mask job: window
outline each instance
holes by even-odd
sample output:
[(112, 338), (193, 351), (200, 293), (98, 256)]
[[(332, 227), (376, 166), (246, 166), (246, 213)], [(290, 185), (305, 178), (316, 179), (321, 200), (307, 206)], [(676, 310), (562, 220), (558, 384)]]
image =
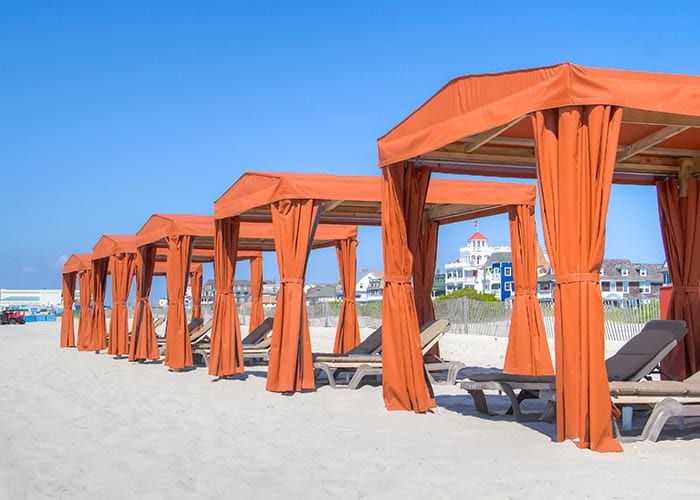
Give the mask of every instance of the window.
[(629, 275), (629, 271), (628, 268), (624, 267), (621, 270), (621, 275), (623, 276), (627, 276)]
[(540, 292), (550, 292), (551, 290), (551, 286), (549, 282), (543, 282), (539, 283), (539, 288)]
[(508, 277), (512, 275), (512, 271), (511, 267), (504, 267), (504, 276), (506, 276)]
[(610, 291), (613, 292), (617, 291), (617, 285), (615, 281), (611, 281), (609, 287), (610, 285)]
[(604, 269), (605, 268), (601, 267), (599, 272), (600, 276), (603, 276), (604, 274)]
[(506, 291), (512, 291), (513, 288), (512, 287), (513, 283), (511, 282), (506, 282), (504, 285), (505, 292)]
[(639, 272), (640, 276), (647, 276), (647, 269), (645, 268), (640, 268)]
[(500, 283), (492, 283), (491, 286), (491, 290), (500, 290)]
[(610, 282), (606, 281), (600, 283), (601, 285), (601, 291), (606, 292), (610, 291)]
[(629, 282), (623, 282), (622, 285), (622, 289), (623, 293), (629, 293)]
[(649, 281), (642, 281), (644, 282), (640, 282), (640, 293), (646, 294), (650, 294), (651, 292), (651, 282)]

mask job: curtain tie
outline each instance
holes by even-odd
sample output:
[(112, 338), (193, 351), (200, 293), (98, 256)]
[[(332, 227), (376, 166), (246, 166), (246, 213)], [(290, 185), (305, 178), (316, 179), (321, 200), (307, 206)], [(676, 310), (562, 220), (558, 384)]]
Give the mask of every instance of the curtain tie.
[(411, 284), (411, 275), (385, 275), (384, 279), (385, 283), (400, 284)]
[(280, 281), (281, 284), (288, 284), (286, 283), (293, 284), (298, 284), (302, 285), (304, 284), (304, 280), (300, 278), (281, 278)]
[(696, 286), (673, 286), (672, 291), (672, 292), (679, 293), (685, 293), (690, 294), (695, 293), (695, 294), (699, 293), (700, 287)]
[(215, 289), (215, 294), (224, 296), (225, 295), (233, 295), (233, 290), (227, 289)]
[(556, 284), (558, 285), (575, 283), (590, 282), (599, 283), (600, 279), (599, 273), (571, 273), (556, 277)]
[(531, 289), (529, 290), (522, 290), (516, 289), (515, 294), (515, 296), (519, 296), (517, 297), (524, 296), (522, 297), (531, 296), (535, 296), (537, 295), (535, 291)]
[(149, 301), (147, 297), (140, 297), (136, 300), (139, 302), (147, 304), (149, 303)]
[(357, 302), (353, 299), (345, 299), (344, 297), (343, 302), (344, 302), (348, 304), (354, 304)]
[(126, 302), (124, 301), (113, 301), (113, 306), (116, 305), (126, 305)]
[(416, 292), (415, 295), (416, 298), (432, 298), (432, 297), (431, 293), (427, 292)]

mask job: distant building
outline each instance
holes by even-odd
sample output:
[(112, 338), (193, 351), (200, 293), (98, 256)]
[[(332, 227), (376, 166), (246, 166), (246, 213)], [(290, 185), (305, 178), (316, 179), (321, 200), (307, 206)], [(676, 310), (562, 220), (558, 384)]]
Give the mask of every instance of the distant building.
[(438, 269), (434, 277), (432, 292), (432, 297), (434, 298), (445, 295), (445, 277), (447, 276)]
[(311, 286), (306, 292), (307, 303), (311, 305), (326, 302), (334, 302), (338, 300), (339, 293), (338, 288), (338, 284), (320, 284)]
[(455, 290), (463, 288), (472, 288), (480, 292), (489, 291), (484, 289), (485, 270), (487, 261), (494, 252), (510, 252), (510, 247), (506, 246), (502, 246), (494, 247), (490, 245), (488, 239), (478, 231), (468, 238), (466, 247), (460, 248), (459, 259), (453, 262), (446, 263), (445, 268), (445, 292), (449, 293)]
[(356, 284), (356, 299), (358, 302), (381, 301), (383, 293), (383, 285), (384, 271), (372, 271), (364, 270), (360, 272), (362, 275)]
[[(604, 259), (600, 271), (600, 287), (603, 300), (608, 301), (620, 301), (626, 299), (636, 299), (643, 301), (658, 298), (660, 287), (670, 283), (667, 267), (663, 264), (633, 263), (628, 259)], [(545, 301), (553, 300), (555, 277), (550, 271), (538, 277), (537, 294), (539, 299)]]
[(211, 279), (203, 283), (202, 290), (202, 304), (213, 304), (215, 295), (215, 281)]
[[(62, 289), (0, 289), (0, 308), (12, 306), (45, 307), (59, 308), (63, 306), (62, 293)], [(76, 297), (80, 293), (76, 291)]]
[(262, 296), (263, 305), (271, 306), (276, 305), (279, 288), (279, 284), (269, 281), (264, 281), (263, 284), (263, 298)]
[(484, 292), (494, 294), (499, 300), (503, 301), (511, 297), (514, 293), (512, 258), (511, 252), (493, 252), (485, 263)]

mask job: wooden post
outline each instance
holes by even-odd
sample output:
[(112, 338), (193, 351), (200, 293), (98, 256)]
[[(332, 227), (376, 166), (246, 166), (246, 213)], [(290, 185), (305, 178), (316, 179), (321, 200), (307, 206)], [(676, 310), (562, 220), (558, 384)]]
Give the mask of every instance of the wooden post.
[(688, 180), (691, 174), (691, 170), (694, 164), (694, 159), (692, 158), (685, 157), (680, 159), (679, 178), (679, 197), (687, 197), (688, 193)]

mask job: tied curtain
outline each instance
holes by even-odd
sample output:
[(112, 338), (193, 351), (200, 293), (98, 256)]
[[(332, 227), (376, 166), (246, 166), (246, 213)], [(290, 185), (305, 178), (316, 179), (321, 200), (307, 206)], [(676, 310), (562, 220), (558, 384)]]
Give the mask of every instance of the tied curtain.
[(201, 304), (202, 295), (203, 273), (199, 265), (197, 269), (190, 270), (190, 279), (192, 299), (192, 321), (196, 318), (203, 318)]
[(108, 272), (109, 258), (103, 258), (101, 259), (93, 260), (93, 294), (94, 300), (92, 312), (91, 331), (88, 337), (88, 350), (93, 350), (98, 352), (106, 347), (106, 321), (104, 305), (106, 286), (106, 281)]
[(612, 436), (611, 405), (604, 355), (604, 326), (602, 296), (599, 286), (599, 271), (604, 254), (605, 224), (616, 156), (623, 108), (606, 105), (566, 107), (536, 111), (532, 115), (542, 216), (546, 243), (556, 277), (554, 298), (555, 310), (557, 440), (572, 439), (578, 447), (603, 452), (622, 451), (619, 442)]
[(417, 250), (420, 229), (430, 176), (428, 169), (398, 163), (382, 168), (382, 209), (381, 213), (385, 278), (382, 313), (383, 396), (387, 410), (410, 410), (423, 413), (436, 406), (431, 387), (424, 369), (416, 304), (411, 283), (411, 275), (413, 268), (413, 256)]
[(343, 298), (340, 310), (334, 345), (334, 353), (343, 353), (353, 348), (360, 343), (360, 337), (355, 298), (356, 276), (356, 250), (358, 243), (355, 238), (336, 241), (336, 251), (339, 269), (341, 285), (343, 290)]
[(156, 249), (154, 245), (147, 245), (138, 248), (136, 259), (136, 303), (132, 328), (132, 337), (129, 347), (129, 361), (136, 361), (155, 360), (160, 358), (159, 350), (149, 298), (151, 289), (156, 258)]
[(670, 275), (673, 286), (667, 319), (685, 320), (689, 332), (682, 340), (666, 357), (662, 362), (662, 368), (673, 377), (682, 380), (700, 371), (700, 259), (696, 256), (700, 248), (700, 181), (691, 175), (688, 179), (687, 192), (682, 192), (677, 179), (667, 179), (657, 183), (657, 192), (663, 241)]
[[(413, 281), (418, 322), (421, 326), (430, 320), (436, 319), (432, 299), (432, 290), (435, 273), (437, 254), (438, 233), (439, 227), (438, 222), (422, 222), (416, 251), (413, 263)], [(425, 356), (426, 360), (434, 360), (439, 358), (439, 344), (435, 344)]]
[(315, 389), (314, 373), (304, 291), (303, 287), (305, 271), (309, 253), (320, 213), (320, 202), (313, 200), (285, 200), (273, 202), (271, 212), (276, 252), (280, 276), (280, 285), (271, 342), (266, 390), (274, 392), (293, 392)]
[(240, 327), (235, 298), (232, 289), (234, 284), (240, 223), (238, 217), (215, 220), (214, 264), (215, 284), (215, 293), (210, 354), (208, 373), (213, 376), (225, 377), (244, 373), (244, 365)]
[(108, 349), (108, 353), (112, 355), (121, 356), (129, 353), (128, 311), (126, 303), (135, 269), (136, 263), (136, 254), (132, 253), (121, 253), (110, 257), (111, 264), (112, 286), (112, 311), (110, 321), (110, 332)]
[(78, 341), (77, 339), (78, 350), (89, 350), (89, 345), (90, 326), (91, 316), (90, 306), (92, 291), (92, 284), (93, 274), (92, 269), (87, 269), (78, 272), (78, 277), (80, 292), (80, 307), (78, 333)]
[(167, 263), (166, 274), (168, 301), (168, 305), (166, 329), (166, 344), (165, 365), (172, 370), (179, 370), (193, 366), (191, 346), (184, 301), (190, 261), (194, 243), (193, 237), (188, 235), (166, 236), (167, 246)]
[(61, 319), (60, 347), (76, 347), (74, 329), (73, 307), (75, 298), (76, 272), (63, 273), (62, 280), (63, 311)]
[(515, 290), (509, 336), (504, 365), (504, 373), (528, 375), (552, 375), (554, 372), (545, 332), (542, 315), (536, 292), (537, 280), (536, 229), (534, 211), (534, 206), (519, 205), (509, 208), (509, 218), (513, 274)]
[(249, 331), (252, 331), (264, 322), (264, 317), (263, 302), (262, 298), (263, 294), (263, 260), (261, 255), (250, 259), (251, 291), (251, 310), (249, 324)]

